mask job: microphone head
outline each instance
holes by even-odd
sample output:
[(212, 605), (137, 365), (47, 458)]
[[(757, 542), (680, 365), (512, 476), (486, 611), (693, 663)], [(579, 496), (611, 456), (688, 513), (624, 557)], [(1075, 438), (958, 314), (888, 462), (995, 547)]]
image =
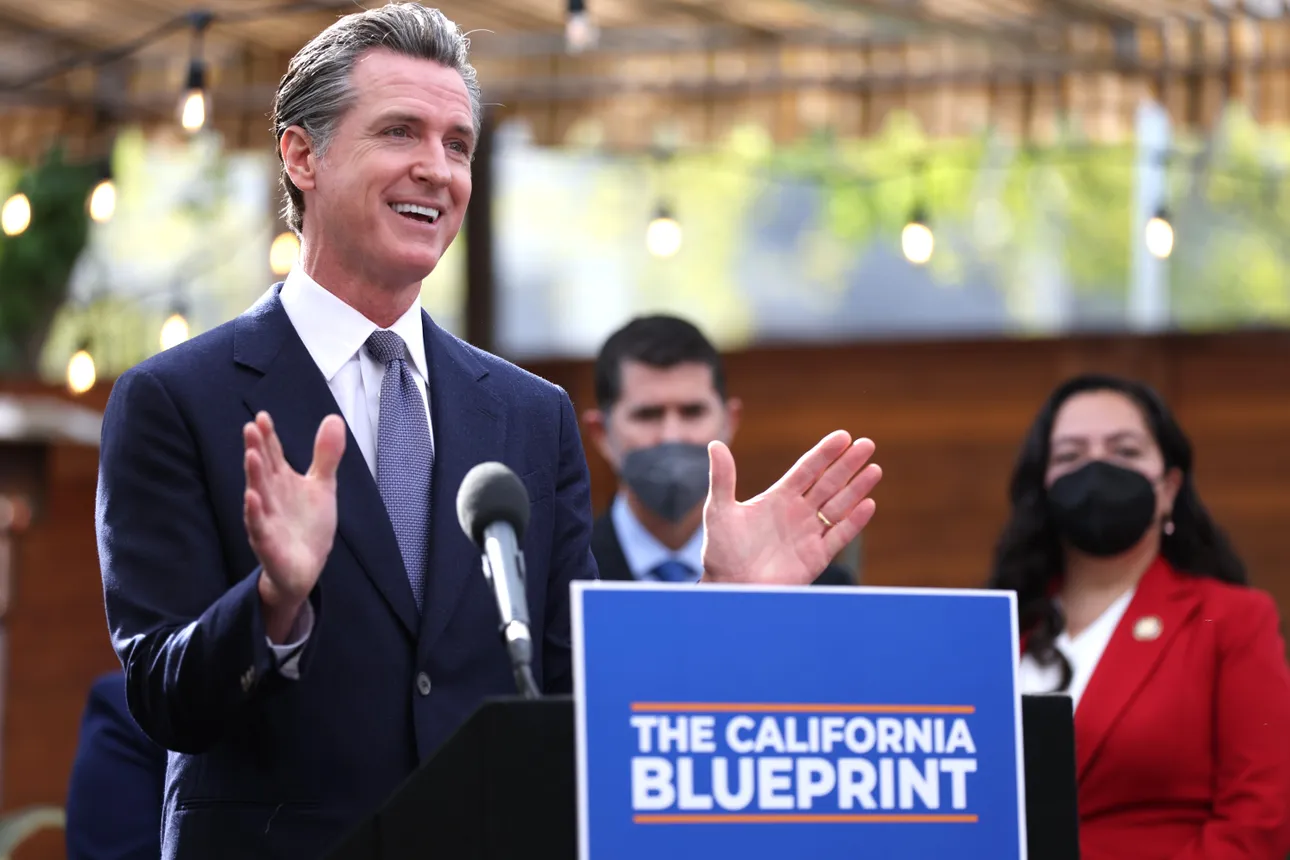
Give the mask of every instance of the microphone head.
[(482, 549), (485, 528), (500, 521), (509, 523), (515, 531), (517, 540), (522, 540), (530, 515), (529, 499), (524, 485), (511, 469), (499, 462), (484, 462), (473, 467), (464, 478), (457, 495), (457, 513), (460, 526), (469, 538)]

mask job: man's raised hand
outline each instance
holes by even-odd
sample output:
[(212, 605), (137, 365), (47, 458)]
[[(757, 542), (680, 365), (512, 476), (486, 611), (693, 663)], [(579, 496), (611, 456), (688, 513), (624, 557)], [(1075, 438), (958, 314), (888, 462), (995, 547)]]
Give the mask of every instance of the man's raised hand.
[(269, 414), (262, 412), (244, 426), (246, 488), (244, 500), (244, 519), (251, 546), (263, 568), (258, 588), (264, 607), (267, 632), (273, 643), (284, 643), (299, 611), (319, 577), (334, 543), (337, 521), (336, 473), (346, 445), (346, 425), (339, 415), (326, 416), (316, 434), (312, 464), (306, 474), (297, 473), (286, 460)]
[(863, 438), (853, 441), (846, 431), (836, 431), (823, 438), (769, 489), (744, 503), (736, 500), (735, 462), (726, 445), (716, 441), (709, 446), (711, 482), (704, 510), (705, 537), (703, 552), (704, 582), (803, 585), (813, 582), (843, 547), (865, 527), (875, 512), (875, 501), (868, 497), (883, 475), (879, 466), (868, 462), (875, 450), (873, 441)]

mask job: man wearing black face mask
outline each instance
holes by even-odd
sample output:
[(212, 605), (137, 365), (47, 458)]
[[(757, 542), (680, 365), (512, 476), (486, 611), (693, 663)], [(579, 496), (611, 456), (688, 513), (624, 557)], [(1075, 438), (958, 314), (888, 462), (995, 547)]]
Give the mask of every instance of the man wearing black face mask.
[[(636, 318), (610, 336), (602, 347), (594, 369), (598, 407), (585, 413), (588, 435), (618, 475), (620, 488), (609, 511), (596, 520), (591, 543), (601, 579), (673, 582), (697, 582), (702, 571), (703, 505), (708, 491), (709, 467), (707, 444), (715, 439), (729, 444), (738, 426), (742, 402), (727, 396), (724, 370), (718, 351), (694, 325), (677, 317), (657, 315)], [(838, 565), (829, 565), (814, 584), (850, 585), (853, 579)]]

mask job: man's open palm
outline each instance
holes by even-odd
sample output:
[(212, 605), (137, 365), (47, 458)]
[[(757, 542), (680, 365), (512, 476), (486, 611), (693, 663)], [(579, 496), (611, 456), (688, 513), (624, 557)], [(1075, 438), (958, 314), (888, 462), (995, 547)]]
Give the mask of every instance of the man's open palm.
[(336, 474), (346, 443), (346, 427), (340, 415), (329, 415), (320, 425), (315, 441), (313, 461), (306, 474), (297, 473), (286, 460), (269, 414), (261, 412), (244, 427), (246, 485), (244, 515), (250, 543), (264, 570), (269, 593), (264, 595), (269, 602), (285, 606), (303, 603), (317, 581), (333, 546), (337, 524)]
[(736, 501), (735, 462), (726, 445), (716, 441), (709, 446), (711, 483), (704, 509), (705, 536), (703, 549), (704, 581), (796, 585), (809, 585), (872, 518), (876, 503), (868, 497), (881, 478), (881, 469), (875, 464), (865, 465), (876, 450), (873, 442), (864, 438), (855, 441), (843, 430), (826, 436), (769, 489), (746, 502)]

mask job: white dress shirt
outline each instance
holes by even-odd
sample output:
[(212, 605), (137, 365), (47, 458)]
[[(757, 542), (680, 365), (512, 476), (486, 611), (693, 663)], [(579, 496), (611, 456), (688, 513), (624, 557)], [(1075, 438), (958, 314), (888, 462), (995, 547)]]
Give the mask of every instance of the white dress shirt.
[[(1090, 625), (1073, 638), (1064, 629), (1057, 637), (1054, 644), (1072, 666), (1072, 677), (1068, 692), (1072, 699), (1073, 708), (1077, 708), (1081, 698), (1108, 643), (1129, 605), (1136, 589), (1131, 588), (1118, 598)], [(1054, 692), (1060, 682), (1060, 665), (1040, 666), (1030, 654), (1022, 656), (1019, 667), (1020, 691), (1024, 693), (1037, 693)]]
[(624, 494), (620, 492), (616, 496), (611, 508), (611, 520), (629, 569), (636, 580), (655, 581), (652, 571), (662, 562), (672, 559), (685, 563), (693, 572), (692, 581), (698, 582), (703, 571), (702, 552), (704, 530), (701, 524), (686, 543), (676, 551), (671, 550), (655, 538), (639, 521), (632, 512)]
[[(297, 266), (287, 275), (279, 297), (291, 323), (322, 374), (374, 479), (377, 471), (377, 446), (381, 387), (386, 367), (372, 358), (364, 348), (367, 338), (379, 327), (352, 307), (322, 287)], [(405, 342), (411, 371), (421, 392), (429, 427), (428, 369), (420, 304), (416, 302), (389, 328)], [(306, 601), (286, 645), (269, 644), (279, 662), (279, 670), (289, 678), (298, 678), (299, 654), (312, 629), (314, 618), (311, 605)]]

